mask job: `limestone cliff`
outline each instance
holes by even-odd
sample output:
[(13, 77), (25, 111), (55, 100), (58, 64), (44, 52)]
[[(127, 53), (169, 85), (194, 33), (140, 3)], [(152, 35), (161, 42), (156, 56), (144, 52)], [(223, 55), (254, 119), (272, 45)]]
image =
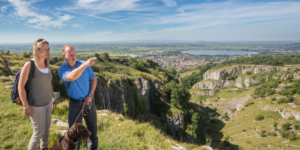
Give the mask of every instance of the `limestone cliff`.
[[(251, 84), (255, 84), (260, 83), (263, 78), (267, 81), (269, 80), (269, 76), (263, 76), (263, 73), (269, 73), (275, 71), (279, 71), (296, 70), (296, 68), (294, 67), (269, 66), (262, 65), (240, 65), (238, 66), (234, 66), (230, 68), (215, 70), (210, 70), (206, 72), (203, 76), (203, 80), (197, 83), (192, 87), (193, 89), (197, 88), (202, 89), (215, 89), (225, 87), (235, 86), (240, 88), (245, 87), (250, 87)], [(273, 77), (276, 78), (283, 80), (289, 77), (289, 76), (293, 76), (295, 78), (300, 78), (300, 73), (296, 72), (292, 72), (291, 74), (280, 74), (276, 75), (279, 77)], [(247, 73), (250, 75), (240, 77), (241, 74), (245, 74)], [(227, 77), (236, 77), (233, 79), (224, 79)], [(262, 74), (262, 76), (258, 76), (255, 74)]]
[(108, 109), (117, 113), (126, 114), (130, 117), (134, 117), (136, 115), (143, 117), (148, 117), (150, 114), (150, 100), (153, 100), (153, 96), (160, 86), (156, 81), (148, 81), (140, 77), (136, 77), (133, 81), (127, 78), (123, 79), (115, 80), (109, 80), (107, 81), (103, 79), (98, 79), (98, 83), (95, 91), (95, 99), (96, 107), (100, 109)]
[(295, 120), (300, 121), (300, 112), (292, 110), (288, 108), (280, 107), (276, 107), (269, 105), (266, 106), (260, 109), (265, 110), (270, 110), (272, 111), (277, 112), (283, 117), (281, 118), (288, 119), (290, 118), (288, 117), (295, 117)]

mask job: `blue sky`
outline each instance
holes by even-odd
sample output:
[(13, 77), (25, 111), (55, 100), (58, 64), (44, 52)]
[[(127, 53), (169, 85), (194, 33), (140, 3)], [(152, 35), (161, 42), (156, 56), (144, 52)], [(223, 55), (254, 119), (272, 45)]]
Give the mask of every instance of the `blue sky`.
[(44, 38), (50, 42), (91, 42), (124, 41), (170, 40), (189, 41), (282, 41), (293, 40), (300, 41), (300, 1), (268, 0), (47, 0), (0, 0), (0, 43), (32, 43), (36, 38), (40, 37)]

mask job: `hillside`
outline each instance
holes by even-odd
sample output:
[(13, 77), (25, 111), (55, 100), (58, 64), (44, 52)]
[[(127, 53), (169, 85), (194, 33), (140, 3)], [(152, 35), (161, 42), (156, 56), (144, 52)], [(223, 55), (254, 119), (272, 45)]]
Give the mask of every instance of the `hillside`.
[[(199, 106), (188, 102), (188, 100), (180, 101), (175, 104), (171, 103), (169, 98), (173, 92), (169, 93), (166, 85), (171, 82), (176, 88), (176, 90), (181, 90), (175, 75), (168, 71), (159, 67), (154, 63), (150, 61), (144, 62), (137, 59), (125, 59), (121, 57), (107, 57), (103, 55), (98, 56), (97, 64), (92, 67), (98, 79), (98, 84), (95, 94), (95, 98), (98, 116), (98, 124), (99, 148), (102, 149), (171, 149), (183, 147), (187, 149), (207, 149), (206, 146), (202, 146), (194, 141), (193, 132), (188, 134), (181, 128), (186, 128), (189, 124), (191, 115), (195, 112), (199, 112)], [(2, 104), (0, 107), (0, 127), (1, 125), (0, 138), (1, 144), (0, 149), (22, 149), (27, 146), (28, 142), (33, 131), (29, 117), (23, 116), (22, 107), (10, 102), (10, 88), (15, 73), (22, 68), (23, 63), (33, 56), (23, 55), (18, 56), (9, 54), (11, 55), (2, 55), (0, 70), (0, 87), (1, 95), (0, 99)], [(57, 72), (58, 68), (63, 62), (61, 57), (57, 56), (52, 58), (51, 63), (51, 71), (53, 75), (52, 84), (55, 92), (59, 92), (60, 96), (57, 101), (59, 106), (55, 109), (54, 108), (52, 117), (67, 122), (68, 110), (68, 102), (65, 87), (58, 77)], [(50, 130), (49, 147), (62, 136), (57, 131), (69, 129), (64, 126), (58, 126), (53, 120)], [(85, 60), (90, 57), (79, 57), (78, 59)], [(182, 91), (178, 93), (188, 93), (188, 91)], [(187, 107), (182, 108), (182, 104)], [(84, 145), (82, 149), (87, 149)]]
[[(226, 62), (228, 66), (219, 65), (205, 71), (201, 79), (191, 87), (190, 92), (192, 96), (190, 102), (196, 103), (204, 107), (209, 107), (212, 111), (208, 112), (204, 110), (202, 112), (207, 114), (209, 117), (214, 118), (225, 124), (221, 131), (224, 135), (222, 140), (238, 146), (242, 149), (300, 149), (300, 83), (300, 65), (290, 63), (293, 59), (282, 64), (272, 66), (263, 64), (269, 60), (262, 61), (257, 64), (246, 64), (240, 63), (251, 60), (253, 58), (247, 58), (244, 60), (238, 60), (230, 62)], [(182, 79), (182, 81), (190, 79), (194, 75), (190, 75)], [(285, 56), (273, 60), (279, 61), (287, 58)], [(231, 62), (239, 62), (237, 65)]]

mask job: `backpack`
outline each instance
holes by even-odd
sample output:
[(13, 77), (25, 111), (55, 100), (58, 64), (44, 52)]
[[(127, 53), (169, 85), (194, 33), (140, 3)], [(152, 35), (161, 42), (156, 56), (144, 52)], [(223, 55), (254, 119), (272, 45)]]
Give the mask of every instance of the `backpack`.
[[(18, 71), (15, 77), (15, 81), (13, 87), (11, 89), (11, 99), (13, 103), (17, 103), (16, 102), (19, 97), (18, 88), (18, 84), (22, 68), (20, 71)], [(34, 76), (35, 69), (35, 65), (33, 60), (27, 60), (31, 62), (30, 70), (29, 73), (27, 82), (25, 86), (26, 94), (27, 92), (27, 97), (28, 97), (29, 90), (31, 83), (31, 81)], [(27, 98), (28, 101), (29, 106), (30, 105), (34, 104), (34, 101), (32, 100), (29, 101)], [(17, 101), (18, 106), (19, 105)]]

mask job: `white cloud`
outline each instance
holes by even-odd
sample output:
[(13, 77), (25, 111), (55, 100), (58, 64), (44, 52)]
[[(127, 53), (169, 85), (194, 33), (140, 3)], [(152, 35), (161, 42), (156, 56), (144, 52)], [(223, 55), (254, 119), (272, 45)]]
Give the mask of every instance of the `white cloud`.
[(185, 26), (194, 26), (192, 25), (201, 26), (211, 26), (226, 25), (244, 23), (258, 22), (261, 21), (266, 22), (271, 20), (290, 19), (295, 19), (300, 17), (300, 2), (290, 2), (292, 1), (284, 2), (262, 3), (241, 4), (230, 1), (214, 3), (204, 3), (196, 5), (189, 5), (178, 9), (179, 13), (165, 16), (161, 16), (153, 17), (149, 20), (144, 22), (144, 24), (185, 24)]
[(8, 6), (7, 4), (6, 6), (2, 6), (1, 9), (2, 12), (5, 12)]
[(74, 6), (66, 7), (62, 8), (63, 10), (68, 11), (82, 11), (88, 14), (92, 15), (101, 14), (119, 11), (135, 11), (133, 10), (138, 9), (139, 4), (137, 3), (142, 0), (138, 0), (96, 0), (78, 0), (75, 4)]
[(79, 24), (70, 25), (74, 28), (83, 28), (83, 26)]
[(174, 0), (162, 0), (166, 5), (168, 7), (172, 7), (177, 5), (177, 2)]
[(113, 31), (106, 31), (104, 32), (96, 32), (96, 35), (105, 35), (110, 34), (115, 32)]
[(14, 15), (17, 17), (19, 17), (23, 20), (27, 19), (27, 22), (26, 22), (29, 26), (40, 29), (46, 30), (51, 27), (55, 28), (59, 28), (66, 25), (63, 22), (70, 20), (73, 16), (66, 14), (62, 16), (58, 16), (58, 19), (54, 20), (50, 16), (37, 14), (36, 12), (32, 11), (32, 8), (34, 7), (31, 6), (34, 1), (30, 1), (12, 0), (8, 0), (12, 5), (13, 6), (15, 11)]

